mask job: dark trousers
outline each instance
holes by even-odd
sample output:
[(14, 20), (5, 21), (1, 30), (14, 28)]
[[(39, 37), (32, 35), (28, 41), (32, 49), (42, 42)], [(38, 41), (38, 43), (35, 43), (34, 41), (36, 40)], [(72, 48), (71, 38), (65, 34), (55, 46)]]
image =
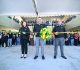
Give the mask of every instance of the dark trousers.
[(5, 43), (5, 47), (8, 47), (8, 45), (7, 41), (2, 41), (2, 46), (3, 48)]
[(16, 45), (16, 40), (14, 38), (12, 41), (12, 45)]
[(2, 44), (1, 43), (1, 38), (0, 41), (0, 48)]
[(74, 45), (77, 46), (78, 44), (78, 39), (74, 39)]
[(27, 54), (28, 50), (28, 48), (26, 40), (22, 40), (21, 43), (21, 50), (22, 54)]
[(60, 46), (61, 56), (64, 56), (63, 48), (64, 42), (64, 38), (55, 38), (54, 43), (55, 47), (54, 48), (54, 56), (57, 56), (57, 52), (58, 46)]

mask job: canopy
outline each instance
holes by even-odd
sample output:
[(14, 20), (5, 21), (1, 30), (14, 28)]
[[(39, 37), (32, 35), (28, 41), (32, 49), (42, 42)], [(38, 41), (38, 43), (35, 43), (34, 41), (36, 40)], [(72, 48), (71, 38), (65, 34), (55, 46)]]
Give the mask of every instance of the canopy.
[(71, 15), (76, 14), (80, 14), (80, 0), (4, 0), (0, 0), (0, 15), (17, 15), (22, 16), (20, 15), (27, 16), (36, 16), (35, 12), (35, 8), (33, 2), (34, 1), (35, 1), (36, 7), (38, 12), (38, 16), (47, 16), (62, 15), (68, 15), (73, 14)]

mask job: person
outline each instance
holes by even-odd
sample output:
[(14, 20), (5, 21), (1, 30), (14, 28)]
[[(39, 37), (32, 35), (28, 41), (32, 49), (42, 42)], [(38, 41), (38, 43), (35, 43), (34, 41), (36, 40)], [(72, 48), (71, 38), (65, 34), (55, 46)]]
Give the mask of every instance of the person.
[(22, 21), (21, 24), (21, 26), (19, 30), (20, 34), (20, 38), (21, 46), (21, 51), (22, 53), (21, 58), (26, 58), (27, 57), (28, 49), (28, 45), (27, 44), (29, 41), (30, 29), (28, 27), (26, 22), (24, 21)]
[(16, 45), (20, 45), (20, 35), (18, 33), (16, 36)]
[[(2, 39), (2, 47), (9, 47), (8, 46), (8, 42), (7, 44), (8, 40), (8, 37), (6, 31), (4, 34), (3, 32)], [(4, 46), (4, 45), (5, 45), (6, 46)]]
[(30, 34), (30, 45), (34, 46), (34, 38), (33, 34)]
[(77, 46), (78, 46), (78, 44), (79, 34), (78, 33), (74, 33), (74, 45)]
[(12, 45), (16, 45), (16, 34), (13, 34), (12, 39)]
[(1, 41), (2, 47), (4, 47), (4, 43), (5, 37), (4, 38), (5, 33), (3, 32), (2, 31), (2, 36)]
[(8, 33), (8, 47), (11, 47), (12, 45), (12, 33), (10, 33), (12, 32)]
[(42, 59), (44, 60), (45, 59), (44, 54), (44, 52), (45, 40), (44, 40), (40, 38), (40, 34), (39, 34), (41, 29), (47, 26), (45, 24), (44, 25), (42, 19), (41, 18), (37, 18), (37, 24), (35, 24), (33, 29), (35, 40), (34, 38), (36, 49), (36, 53), (34, 59), (37, 59), (38, 58), (39, 50), (39, 42), (41, 46), (41, 51)]
[(4, 38), (4, 42), (6, 47), (8, 47), (8, 37), (6, 32), (5, 31)]
[[(58, 23), (55, 27), (54, 25), (53, 31), (52, 31), (55, 36), (54, 43), (55, 47), (54, 48), (54, 59), (56, 59), (57, 54), (58, 44), (60, 46), (61, 56), (62, 58), (67, 59), (64, 55), (64, 54), (63, 50), (64, 52), (63, 46), (66, 39), (67, 42), (68, 38), (67, 40), (67, 34), (64, 33), (60, 34), (57, 32), (66, 32), (65, 28), (60, 18), (58, 21)], [(65, 38), (65, 39), (64, 40), (64, 38)]]
[(79, 46), (80, 44), (80, 32), (79, 34)]
[(70, 39), (71, 37), (71, 46), (75, 45), (74, 44), (74, 34), (72, 32)]
[(2, 36), (2, 33), (0, 33), (0, 48), (2, 44), (2, 40), (1, 42), (2, 38), (1, 40)]
[(67, 33), (67, 37), (68, 39), (69, 40), (65, 41), (65, 45), (69, 46), (70, 44), (71, 46), (71, 34), (69, 33)]

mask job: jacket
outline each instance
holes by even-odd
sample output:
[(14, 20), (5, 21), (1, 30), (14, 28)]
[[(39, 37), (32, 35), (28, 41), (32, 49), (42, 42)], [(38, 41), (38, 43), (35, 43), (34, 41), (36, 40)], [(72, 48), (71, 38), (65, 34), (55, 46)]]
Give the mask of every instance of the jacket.
[[(66, 32), (64, 25), (58, 25), (54, 27), (52, 32)], [(64, 33), (62, 34), (55, 35), (55, 38), (59, 38), (64, 37), (66, 39), (67, 38), (67, 34)]]
[(44, 24), (35, 24), (33, 30), (34, 34), (36, 31), (37, 33), (36, 37), (40, 37), (40, 31), (41, 29), (46, 27), (46, 25)]
[(22, 41), (23, 40), (27, 40), (25, 41), (29, 42), (29, 39), (30, 31), (28, 27), (22, 27), (19, 29), (20, 35), (20, 40)]

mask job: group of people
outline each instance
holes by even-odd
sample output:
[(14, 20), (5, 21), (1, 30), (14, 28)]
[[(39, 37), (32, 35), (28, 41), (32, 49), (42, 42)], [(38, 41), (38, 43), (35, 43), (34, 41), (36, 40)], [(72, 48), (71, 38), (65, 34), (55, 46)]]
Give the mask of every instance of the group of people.
[[(27, 58), (28, 50), (28, 43), (30, 43), (30, 35), (31, 33), (29, 28), (26, 22), (27, 21), (22, 21), (21, 24), (21, 28), (20, 26), (19, 33), (21, 34), (11, 33), (5, 33), (7, 32), (0, 33), (0, 46), (5, 47), (3, 46), (7, 47), (11, 47), (12, 45), (16, 45), (20, 44), (21, 46), (21, 58)], [(61, 55), (62, 58), (67, 59), (64, 55), (64, 50), (63, 46), (66, 45), (73, 45), (77, 46), (79, 42), (78, 43), (79, 39), (79, 34), (77, 33), (72, 34), (62, 33), (58, 33), (61, 32), (66, 32), (65, 26), (61, 24), (63, 24), (63, 23), (61, 19), (58, 19), (57, 25), (53, 27), (55, 28), (52, 29), (52, 31), (53, 35), (52, 33), (53, 39), (52, 39), (54, 42), (54, 59), (58, 58), (57, 57), (57, 53), (58, 45), (60, 47)], [(44, 50), (46, 44), (46, 40), (44, 40), (40, 37), (40, 33), (41, 29), (46, 27), (48, 26), (44, 23), (43, 22), (42, 18), (37, 18), (37, 20), (36, 24), (34, 24), (33, 30), (33, 34), (32, 34), (34, 37), (35, 38), (34, 41), (36, 48), (36, 52), (34, 58), (35, 59), (37, 59), (39, 54), (39, 45), (41, 45), (41, 54), (43, 61), (45, 59)]]
[[(79, 46), (80, 44), (80, 35), (76, 30), (76, 33), (72, 32), (73, 33), (68, 33), (67, 35), (68, 39), (69, 40), (65, 41), (65, 45), (70, 46)], [(46, 44), (49, 45), (54, 45), (54, 38), (49, 39), (51, 40), (46, 40)]]
[[(62, 21), (60, 20), (58, 20), (58, 25), (55, 26), (52, 31), (54, 38), (55, 36), (54, 43), (54, 59), (56, 59), (57, 55), (57, 50), (59, 45), (60, 47), (61, 53), (61, 57), (65, 59), (67, 59), (64, 55), (64, 50), (63, 46), (66, 40), (67, 42), (68, 38), (66, 33), (60, 34), (57, 33), (60, 32), (66, 32), (65, 28), (66, 27), (62, 25)], [(41, 38), (40, 35), (40, 30), (43, 28), (47, 27), (43, 22), (42, 18), (37, 18), (37, 22), (34, 26), (33, 30), (33, 34), (35, 38), (34, 42), (35, 42), (36, 49), (36, 53), (35, 54), (34, 59), (37, 59), (39, 54), (39, 45), (41, 45), (41, 54), (43, 61), (45, 58), (44, 54), (44, 50), (46, 42), (46, 41)], [(28, 47), (27, 43), (29, 42), (30, 33), (30, 29), (29, 29), (27, 24), (24, 20), (21, 24), (21, 26), (19, 30), (20, 34), (21, 48), (21, 54), (22, 52), (21, 58), (26, 58), (28, 53)]]
[(80, 45), (80, 36), (78, 32), (76, 30), (76, 33), (69, 34), (71, 33), (67, 34), (68, 38), (68, 39), (69, 40), (65, 41), (65, 45), (76, 46)]
[(5, 32), (1, 32), (0, 35), (0, 47), (11, 47), (11, 46), (20, 44), (20, 35), (15, 33), (10, 33), (12, 32), (9, 33)]

